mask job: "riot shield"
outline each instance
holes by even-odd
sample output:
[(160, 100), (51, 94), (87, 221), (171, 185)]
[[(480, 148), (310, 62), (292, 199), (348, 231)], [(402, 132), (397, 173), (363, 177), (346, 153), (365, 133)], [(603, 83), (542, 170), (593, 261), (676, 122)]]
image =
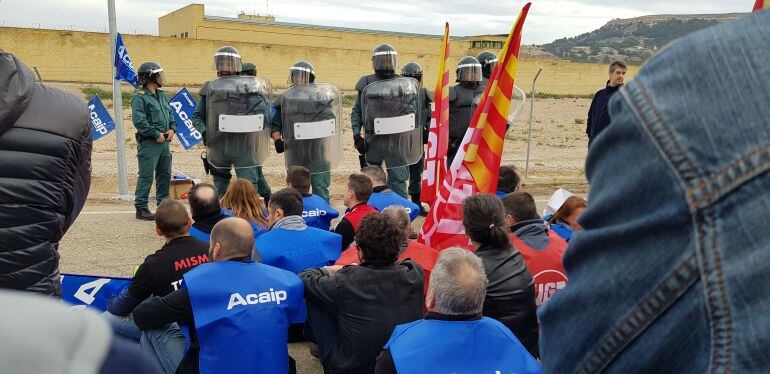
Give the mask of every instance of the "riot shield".
[(422, 125), (419, 121), (421, 107), (418, 82), (412, 78), (401, 77), (372, 83), (365, 87), (361, 94), (361, 101), (367, 150), (365, 156), (368, 164), (380, 165), (384, 162), (386, 168), (393, 168), (411, 165), (419, 161), (423, 153), (422, 134)]
[(294, 86), (284, 92), (281, 99), (282, 132), (285, 145), (285, 155), (286, 167), (295, 166), (303, 166), (309, 169), (311, 174), (328, 172), (338, 167), (342, 159), (341, 94), (338, 88), (332, 84), (310, 84)]
[[(518, 86), (514, 86), (514, 91), (513, 89), (507, 120), (508, 125), (510, 126), (522, 112), (524, 105), (526, 101), (526, 94)], [(477, 107), (480, 102), (483, 93), (476, 96), (473, 101), (471, 108), (471, 113), (475, 113)]]
[(270, 138), (271, 88), (268, 80), (253, 76), (225, 76), (212, 81), (209, 86), (206, 99), (207, 119), (206, 141), (208, 163), (216, 169), (249, 168), (260, 166), (267, 158)]

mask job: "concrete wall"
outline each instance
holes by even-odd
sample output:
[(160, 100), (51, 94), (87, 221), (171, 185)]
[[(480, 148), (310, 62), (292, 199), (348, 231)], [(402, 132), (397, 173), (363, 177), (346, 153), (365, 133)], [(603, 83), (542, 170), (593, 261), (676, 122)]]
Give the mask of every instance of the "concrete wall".
[[(19, 56), (28, 66), (37, 65), (44, 80), (97, 83), (109, 83), (111, 79), (111, 60), (108, 34), (85, 32), (2, 27), (0, 31), (0, 48)], [(304, 59), (314, 64), (318, 82), (333, 82), (343, 89), (351, 90), (360, 76), (371, 73), (370, 49), (374, 43), (359, 41), (360, 49), (317, 45), (255, 43), (245, 42), (227, 42), (238, 49), (246, 61), (256, 63), (259, 75), (269, 79), (275, 87), (286, 87), (288, 67), (296, 61)], [(212, 60), (213, 53), (225, 43), (221, 41), (201, 39), (139, 35), (122, 35), (135, 67), (150, 59), (163, 65), (169, 85), (199, 85), (215, 76)], [(516, 82), (529, 91), (532, 78), (539, 65), (545, 69), (538, 82), (538, 91), (562, 94), (580, 94), (591, 93), (604, 85), (608, 68), (604, 65), (521, 59)], [(432, 90), (435, 86), (440, 50), (440, 40), (414, 42), (383, 35), (379, 41), (392, 42), (400, 51), (399, 60), (401, 66), (409, 61), (417, 61), (425, 68), (424, 83)], [(456, 63), (466, 50), (455, 48), (451, 64)]]

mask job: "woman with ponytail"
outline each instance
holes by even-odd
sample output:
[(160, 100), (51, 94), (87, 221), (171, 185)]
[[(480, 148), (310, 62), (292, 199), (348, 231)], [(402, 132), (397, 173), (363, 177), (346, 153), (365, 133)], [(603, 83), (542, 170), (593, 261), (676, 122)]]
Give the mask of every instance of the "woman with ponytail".
[(482, 313), (485, 316), (496, 319), (507, 326), (534, 357), (538, 357), (538, 324), (536, 315), (535, 288), (533, 277), (528, 270), (521, 254), (509, 243), (509, 231), (505, 223), (504, 207), (499, 198), (490, 194), (479, 194), (464, 199), (462, 204), (463, 212), (463, 223), (466, 235), (471, 239), (476, 250), (476, 255), (481, 258), (489, 281)]

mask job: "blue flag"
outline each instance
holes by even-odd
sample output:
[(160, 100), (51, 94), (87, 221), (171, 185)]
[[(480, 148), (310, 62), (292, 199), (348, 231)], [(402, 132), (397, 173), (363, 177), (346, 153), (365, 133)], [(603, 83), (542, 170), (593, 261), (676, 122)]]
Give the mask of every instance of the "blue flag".
[(203, 136), (194, 126), (192, 122), (192, 115), (198, 104), (186, 88), (182, 88), (169, 102), (175, 120), (177, 124), (177, 137), (186, 151), (203, 140)]
[(114, 58), (114, 63), (116, 75), (114, 79), (130, 83), (134, 88), (138, 88), (137, 81), (137, 76), (126, 48), (119, 33), (118, 32), (116, 40), (116, 52)]
[(62, 286), (62, 300), (78, 307), (91, 307), (102, 311), (106, 311), (107, 303), (113, 298), (118, 296), (130, 283), (130, 279), (124, 278), (116, 278), (74, 274), (63, 274), (61, 278)]
[(99, 97), (96, 95), (88, 102), (89, 116), (92, 126), (92, 140), (95, 141), (115, 130), (115, 123), (104, 106)]

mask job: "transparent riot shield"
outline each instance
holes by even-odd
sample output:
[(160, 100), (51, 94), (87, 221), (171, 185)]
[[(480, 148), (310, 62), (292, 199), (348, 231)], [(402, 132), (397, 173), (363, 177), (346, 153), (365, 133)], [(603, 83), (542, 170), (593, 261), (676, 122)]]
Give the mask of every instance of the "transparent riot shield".
[(309, 169), (311, 174), (328, 172), (338, 167), (342, 159), (341, 94), (338, 88), (332, 84), (311, 84), (294, 86), (285, 91), (281, 98), (282, 133), (285, 144), (285, 155), (286, 167), (295, 166), (303, 166)]
[(218, 169), (243, 168), (251, 168), (259, 166), (267, 159), (270, 138), (271, 88), (270, 82), (262, 78), (251, 76), (225, 76), (210, 82), (206, 99), (207, 119), (206, 141), (208, 162), (213, 167)]
[(384, 162), (386, 168), (393, 168), (411, 165), (419, 161), (423, 153), (422, 134), (422, 125), (419, 121), (421, 106), (418, 82), (411, 78), (401, 77), (372, 83), (365, 87), (361, 94), (361, 104), (367, 145), (366, 160), (370, 164), (380, 165)]
[[(515, 85), (512, 93), (507, 120), (508, 126), (511, 126), (516, 119), (521, 113), (524, 107), (526, 100), (526, 95), (522, 89)], [(475, 113), (477, 107), (480, 102), (483, 93), (475, 97), (472, 103), (472, 113), (476, 114)]]

